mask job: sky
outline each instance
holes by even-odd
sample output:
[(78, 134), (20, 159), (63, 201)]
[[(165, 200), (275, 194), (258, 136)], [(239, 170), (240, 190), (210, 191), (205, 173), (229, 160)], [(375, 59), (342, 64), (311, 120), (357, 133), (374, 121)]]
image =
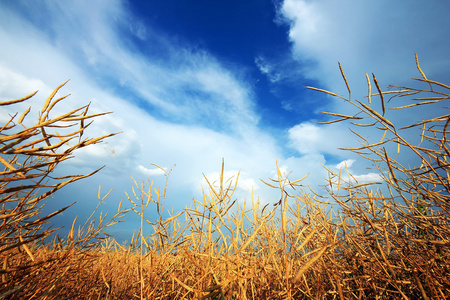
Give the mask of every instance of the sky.
[[(224, 158), (226, 179), (240, 173), (236, 197), (250, 201), (252, 192), (264, 203), (278, 203), (280, 193), (264, 185), (259, 179), (275, 178), (277, 159), (281, 170), (293, 180), (310, 173), (305, 182), (319, 192), (327, 174), (324, 166), (336, 171), (345, 163), (358, 181), (378, 180), (370, 163), (351, 153), (337, 148), (359, 145), (358, 139), (349, 132), (347, 124), (320, 125), (316, 122), (330, 120), (319, 111), (351, 112), (351, 108), (344, 102), (305, 88), (311, 86), (330, 90), (347, 97), (347, 91), (338, 67), (340, 61), (352, 89), (352, 98), (363, 99), (367, 92), (365, 73), (375, 73), (383, 91), (390, 85), (413, 85), (411, 78), (420, 77), (415, 65), (414, 52), (418, 54), (422, 68), (430, 79), (448, 83), (450, 78), (450, 18), (450, 4), (446, 1), (396, 1), (270, 0), (224, 1), (189, 0), (143, 1), (110, 0), (46, 1), (0, 0), (0, 100), (18, 99), (39, 89), (38, 94), (29, 103), (0, 109), (0, 121), (5, 122), (9, 114), (32, 107), (30, 117), (36, 117), (45, 99), (55, 87), (70, 78), (60, 93), (72, 95), (54, 110), (61, 113), (91, 102), (92, 112), (115, 112), (95, 120), (88, 133), (90, 138), (113, 132), (123, 132), (99, 145), (82, 149), (57, 170), (58, 174), (85, 174), (106, 164), (100, 173), (65, 188), (48, 200), (48, 207), (55, 208), (74, 202), (75, 206), (54, 219), (55, 224), (68, 226), (76, 215), (84, 219), (96, 205), (98, 186), (102, 186), (102, 194), (114, 188), (100, 209), (113, 213), (133, 183), (130, 176), (139, 182), (149, 179), (157, 187), (163, 187), (168, 177), (155, 164), (171, 172), (167, 182), (166, 207), (177, 211), (191, 205), (192, 198), (201, 199), (202, 188), (207, 189), (204, 176), (216, 181)], [(414, 111), (387, 115), (402, 123), (425, 112)], [(136, 229), (131, 217), (130, 222), (112, 231), (121, 237)], [(377, 137), (376, 132), (368, 132), (368, 136)]]

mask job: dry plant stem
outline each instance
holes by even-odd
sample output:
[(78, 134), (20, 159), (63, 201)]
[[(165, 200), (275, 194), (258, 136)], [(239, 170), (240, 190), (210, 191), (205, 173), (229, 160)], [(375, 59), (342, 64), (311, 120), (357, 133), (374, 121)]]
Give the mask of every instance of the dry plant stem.
[[(348, 183), (348, 195), (342, 196), (332, 193), (331, 195), (344, 209), (345, 214), (352, 219), (354, 223), (367, 224), (371, 229), (371, 233), (365, 232), (364, 239), (370, 240), (372, 235), (376, 242), (377, 251), (373, 252), (369, 246), (371, 255), (383, 269), (386, 274), (395, 274), (394, 267), (399, 262), (408, 261), (416, 268), (427, 260), (412, 259), (411, 255), (424, 255), (420, 251), (427, 249), (426, 253), (432, 257), (442, 257), (443, 248), (432, 250), (429, 245), (448, 244), (449, 240), (449, 211), (448, 158), (447, 129), (449, 121), (448, 114), (424, 120), (402, 128), (407, 129), (422, 125), (421, 143), (428, 142), (425, 146), (416, 146), (411, 143), (395, 129), (394, 124), (370, 107), (371, 91), (370, 82), (368, 79), (369, 93), (369, 106), (358, 100), (353, 101), (349, 99), (345, 100), (358, 107), (362, 112), (382, 125), (384, 130), (382, 141), (375, 143), (368, 143), (360, 134), (356, 135), (365, 141), (363, 147), (348, 149), (356, 153), (360, 150), (369, 150), (380, 159), (372, 159), (390, 191), (390, 196), (374, 198), (368, 191), (357, 190), (363, 185)], [(420, 105), (434, 105), (444, 100), (449, 99), (448, 86), (428, 79), (420, 68), (416, 54), (417, 67), (423, 78), (419, 80), (429, 84), (430, 89), (423, 89), (398, 87), (398, 91), (382, 92), (375, 77), (374, 80), (382, 102), (383, 116), (385, 112), (384, 95), (393, 93), (395, 97), (414, 96), (421, 93), (435, 93), (435, 97), (424, 97), (412, 99), (415, 103), (393, 108), (397, 109), (408, 109)], [(401, 145), (408, 148), (420, 159), (421, 167), (407, 168), (388, 155), (387, 149), (378, 147), (386, 143), (397, 143), (399, 150)], [(437, 295), (437, 286), (448, 285), (448, 280), (428, 282), (429, 287), (426, 292), (417, 279), (413, 278), (401, 282), (417, 282), (422, 297)], [(399, 285), (398, 280), (391, 283), (403, 298), (408, 298), (406, 290)], [(354, 210), (362, 205), (371, 207), (371, 215), (367, 214), (363, 208)], [(385, 132), (389, 132), (394, 136), (383, 142)], [(417, 234), (428, 239), (405, 238)], [(448, 90), (447, 92), (437, 91), (433, 84)], [(362, 251), (364, 243), (353, 243)], [(346, 205), (348, 197), (351, 197), (352, 205)], [(380, 168), (380, 162), (387, 164), (385, 169)], [(375, 210), (382, 211), (381, 217)], [(426, 145), (431, 147), (436, 144), (437, 148), (430, 148)], [(405, 249), (409, 249), (409, 253), (405, 254)], [(393, 262), (389, 257), (396, 257)], [(330, 179), (330, 187), (334, 183)], [(392, 191), (396, 192), (396, 196), (392, 195)], [(427, 266), (419, 269), (426, 270)], [(355, 194), (362, 195), (355, 198)], [(353, 199), (358, 199), (356, 203)], [(448, 266), (443, 267), (448, 270)], [(377, 257), (380, 253), (381, 258)]]
[[(280, 198), (271, 200), (275, 204), (261, 203), (260, 199), (235, 199), (239, 175), (226, 179), (223, 160), (218, 181), (207, 178), (201, 199), (192, 199), (191, 205), (180, 212), (167, 215), (165, 198), (169, 173), (163, 168), (167, 179), (163, 189), (157, 188), (149, 181), (138, 184), (133, 180), (132, 193), (126, 195), (131, 208), (122, 210), (120, 203), (115, 219), (130, 209), (140, 217), (140, 227), (128, 244), (120, 244), (111, 237), (92, 247), (88, 240), (101, 234), (91, 218), (77, 231), (74, 220), (69, 236), (61, 239), (56, 236), (51, 244), (43, 244), (41, 240), (52, 232), (37, 230), (42, 219), (37, 218), (41, 196), (36, 194), (38, 187), (52, 189), (64, 187), (43, 179), (53, 168), (52, 160), (63, 162), (69, 144), (85, 133), (88, 105), (64, 117), (81, 123), (82, 127), (49, 127), (62, 125), (48, 122), (48, 111), (56, 103), (50, 100), (40, 114), (41, 126), (31, 126), (1, 137), (2, 161), (5, 167), (2, 176), (11, 180), (0, 180), (3, 212), (0, 223), (3, 229), (20, 228), (11, 235), (3, 235), (0, 251), (1, 275), (0, 298), (29, 299), (37, 298), (58, 299), (73, 297), (80, 299), (395, 299), (450, 299), (450, 242), (449, 217), (450, 207), (448, 127), (450, 123), (449, 115), (436, 108), (436, 115), (424, 120), (413, 120), (402, 127), (388, 118), (391, 110), (441, 105), (450, 98), (448, 86), (428, 79), (420, 67), (416, 56), (416, 64), (426, 88), (401, 87), (384, 93), (377, 78), (366, 75), (368, 86), (368, 102), (352, 100), (350, 85), (339, 63), (339, 67), (349, 94), (349, 99), (321, 89), (314, 89), (344, 100), (358, 110), (356, 114), (324, 113), (335, 119), (323, 123), (329, 124), (346, 121), (357, 128), (351, 130), (362, 146), (347, 149), (372, 162), (380, 178), (377, 182), (358, 181), (345, 166), (339, 171), (329, 169), (326, 185), (327, 197), (302, 184), (303, 178), (292, 180), (276, 166), (276, 177), (262, 182), (280, 192)], [(419, 162), (405, 161), (394, 150), (409, 149)], [(382, 139), (371, 140), (363, 131), (377, 125)], [(416, 129), (420, 142), (417, 146), (404, 131)], [(14, 129), (16, 114), (2, 128), (3, 132)], [(64, 182), (83, 178), (74, 175), (56, 179)], [(396, 99), (404, 101), (412, 97), (411, 102), (391, 107)], [(108, 223), (102, 215), (98, 227), (103, 228), (115, 222)], [(374, 97), (380, 98), (380, 113), (374, 107)], [(19, 125), (30, 112), (26, 111), (19, 118)], [(109, 193), (102, 196), (99, 189), (99, 204)], [(73, 131), (56, 133), (55, 128)], [(90, 144), (79, 139), (79, 146)], [(29, 181), (21, 186), (16, 183)]]
[[(16, 124), (14, 123), (17, 113), (1, 128), (0, 145), (0, 162), (5, 167), (0, 173), (1, 212), (0, 217), (0, 259), (3, 263), (0, 291), (0, 297), (25, 298), (43, 296), (52, 300), (57, 282), (61, 281), (61, 276), (77, 268), (69, 261), (75, 247), (92, 247), (96, 244), (92, 240), (101, 236), (104, 227), (114, 224), (114, 219), (105, 224), (102, 216), (97, 227), (90, 226), (85, 232), (79, 231), (75, 238), (75, 220), (67, 238), (55, 238), (52, 247), (56, 250), (49, 251), (44, 239), (58, 231), (45, 225), (51, 218), (67, 209), (70, 205), (47, 215), (42, 214), (43, 201), (68, 184), (93, 175), (101, 169), (86, 175), (72, 175), (52, 177), (51, 174), (58, 164), (72, 157), (74, 151), (83, 147), (98, 143), (114, 134), (105, 135), (97, 138), (86, 138), (72, 145), (68, 144), (77, 136), (81, 137), (83, 131), (89, 124), (85, 126), (83, 121), (106, 114), (87, 115), (87, 107), (80, 108), (59, 116), (49, 117), (56, 104), (67, 97), (53, 98), (65, 83), (56, 88), (47, 99), (36, 124), (26, 127), (24, 123), (31, 110), (31, 107), (21, 114)], [(65, 266), (62, 274), (54, 273), (56, 281), (49, 278), (46, 284), (39, 287), (35, 284), (44, 282), (35, 276), (52, 276), (50, 265), (57, 266)], [(11, 105), (28, 100), (38, 92), (34, 92), (28, 96), (15, 100), (1, 102), (0, 106)], [(61, 128), (66, 131), (63, 135), (58, 133), (53, 128)], [(78, 129), (72, 129), (78, 120), (80, 124)], [(69, 120), (72, 125), (61, 125)], [(79, 257), (84, 256), (83, 252), (79, 252)], [(65, 250), (61, 254), (56, 249)], [(42, 188), (48, 191), (41, 192)]]

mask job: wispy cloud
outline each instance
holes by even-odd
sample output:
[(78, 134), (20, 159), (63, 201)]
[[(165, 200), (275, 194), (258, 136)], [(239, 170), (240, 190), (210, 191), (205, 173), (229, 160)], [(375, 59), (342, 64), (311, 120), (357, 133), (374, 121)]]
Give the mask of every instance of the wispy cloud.
[(270, 63), (262, 56), (257, 56), (255, 59), (255, 63), (258, 68), (262, 74), (266, 75), (271, 83), (275, 83), (278, 82), (281, 78), (281, 74), (276, 70), (274, 66)]
[[(265, 177), (273, 169), (279, 149), (275, 139), (258, 127), (259, 118), (254, 108), (252, 87), (242, 78), (240, 70), (234, 70), (221, 64), (219, 60), (203, 50), (192, 48), (155, 31), (135, 20), (122, 1), (94, 1), (87, 11), (83, 2), (70, 2), (63, 4), (49, 1), (39, 6), (31, 5), (25, 10), (18, 9), (15, 5), (5, 6), (1, 13), (0, 37), (9, 46), (1, 48), (0, 76), (8, 80), (2, 81), (3, 96), (9, 98), (21, 97), (25, 93), (40, 89), (33, 106), (32, 113), (36, 113), (45, 98), (53, 88), (69, 77), (71, 81), (60, 91), (73, 93), (63, 105), (55, 107), (55, 112), (87, 104), (90, 100), (92, 112), (111, 111), (115, 113), (96, 120), (87, 134), (91, 136), (120, 131), (124, 132), (102, 144), (80, 150), (61, 172), (80, 172), (107, 164), (100, 177), (86, 183), (84, 190), (95, 190), (98, 184), (115, 187), (119, 194), (131, 184), (129, 175), (136, 179), (151, 175), (156, 184), (162, 184), (159, 170), (148, 167), (153, 163), (166, 167), (175, 166), (169, 181), (177, 186), (172, 195), (183, 206), (192, 196), (199, 197), (202, 173), (211, 174), (219, 169), (221, 160), (225, 157), (226, 169), (242, 170), (241, 190), (246, 191), (248, 196), (252, 189), (258, 189), (258, 177)], [(149, 47), (149, 53), (138, 49), (137, 43), (127, 43), (127, 37), (119, 33), (130, 29), (141, 43), (141, 47)], [(18, 6), (26, 4), (19, 1)]]

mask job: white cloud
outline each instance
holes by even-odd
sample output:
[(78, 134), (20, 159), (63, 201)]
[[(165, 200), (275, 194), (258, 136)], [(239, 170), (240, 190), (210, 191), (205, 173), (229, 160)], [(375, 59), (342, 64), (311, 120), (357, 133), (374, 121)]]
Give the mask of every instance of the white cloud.
[(281, 80), (282, 78), (281, 74), (280, 73), (276, 71), (276, 67), (270, 63), (262, 56), (257, 56), (255, 59), (255, 63), (258, 68), (262, 74), (266, 75), (267, 77), (271, 83), (275, 83)]
[(365, 174), (356, 174), (356, 172), (352, 170), (352, 167), (356, 161), (355, 159), (348, 159), (341, 162), (334, 166), (334, 171), (339, 172), (340, 172), (342, 180), (348, 181), (349, 179), (348, 174), (351, 174), (352, 178), (351, 182), (352, 180), (354, 183), (353, 179), (354, 179), (359, 183), (375, 182), (379, 182), (383, 181), (379, 173), (370, 172)]
[(329, 126), (317, 125), (310, 122), (303, 122), (293, 127), (288, 130), (288, 135), (290, 142), (290, 146), (297, 150), (300, 154), (321, 153), (331, 154), (340, 156), (343, 155), (343, 151), (338, 149), (340, 147), (347, 147), (354, 143), (354, 138), (347, 128), (340, 126)]
[(315, 1), (297, 0), (285, 0), (280, 7), (279, 14), (290, 26), (289, 37), (292, 42), (294, 57), (304, 63), (311, 62), (310, 67), (304, 67), (305, 75), (323, 82), (327, 88), (337, 91), (346, 91), (336, 63), (341, 62), (351, 85), (361, 86), (361, 91), (366, 92), (364, 74), (374, 72), (380, 79), (383, 90), (388, 84), (402, 84), (404, 79), (418, 76), (414, 63), (414, 51), (418, 53), (426, 72), (429, 76), (442, 74), (442, 70), (449, 70), (450, 60), (447, 54), (450, 49), (450, 44), (447, 39), (442, 38), (450, 33), (450, 20), (445, 16), (450, 4), (446, 2), (428, 1), (409, 1), (407, 5), (400, 2), (384, 1), (344, 1), (322, 0)]
[(375, 173), (371, 172), (367, 174), (357, 175), (353, 175), (353, 176), (359, 183), (376, 182), (382, 182), (382, 178), (379, 173)]
[[(282, 8), (282, 13), (287, 19), (292, 21), (295, 20), (295, 25), (293, 25), (289, 33), (290, 38), (303, 44), (307, 44), (308, 40), (312, 39), (316, 35), (318, 34), (321, 27), (326, 20), (322, 17), (318, 7), (313, 2), (301, 1), (284, 1)], [(313, 47), (315, 45), (310, 45)]]
[(347, 159), (349, 160), (345, 160), (341, 162), (334, 167), (339, 170), (341, 169), (350, 168), (351, 168), (351, 167), (355, 161), (354, 159)]
[[(252, 178), (245, 178), (245, 176), (237, 170), (227, 170), (229, 171), (224, 171), (223, 176), (223, 187), (225, 188), (229, 186), (233, 188), (236, 182), (236, 179), (238, 179), (238, 187), (248, 191), (249, 190), (251, 191), (252, 188), (256, 189), (259, 187), (255, 183)], [(220, 186), (220, 174), (217, 170), (209, 173), (205, 175), (210, 184), (217, 190)], [(209, 185), (205, 178), (203, 178), (199, 183), (206, 191), (209, 187)], [(252, 183), (256, 185), (254, 186), (248, 185)], [(239, 178), (237, 177), (239, 173)]]
[(317, 152), (323, 148), (324, 143), (322, 142), (323, 136), (320, 131), (321, 129), (317, 126), (311, 123), (303, 123), (293, 127), (293, 128), (289, 129), (289, 135), (292, 144), (300, 153), (305, 154)]
[(166, 168), (161, 169), (156, 167), (154, 168), (147, 168), (141, 165), (140, 164), (137, 168), (137, 170), (146, 175), (149, 176), (163, 175), (166, 174)]
[(245, 178), (240, 179), (239, 183), (239, 187), (242, 189), (247, 192), (256, 191), (259, 189), (259, 185), (255, 182), (258, 182), (253, 178), (247, 178), (243, 177)]
[(31, 93), (38, 90), (44, 86), (44, 83), (40, 80), (36, 78), (28, 78), (22, 74), (13, 71), (0, 65), (0, 101), (12, 100), (17, 98), (26, 93), (32, 94)]

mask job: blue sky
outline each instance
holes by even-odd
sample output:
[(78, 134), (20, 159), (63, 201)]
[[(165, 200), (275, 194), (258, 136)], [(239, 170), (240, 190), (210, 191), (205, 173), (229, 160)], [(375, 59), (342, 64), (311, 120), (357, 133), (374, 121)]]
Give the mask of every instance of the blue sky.
[[(127, 1), (123, 0), (57, 1), (0, 1), (0, 100), (15, 99), (39, 90), (30, 104), (35, 117), (44, 100), (55, 87), (70, 78), (62, 93), (72, 94), (58, 110), (62, 112), (91, 102), (92, 112), (113, 111), (115, 113), (96, 120), (89, 130), (90, 137), (123, 130), (121, 135), (107, 140), (105, 144), (81, 150), (57, 172), (85, 173), (106, 164), (101, 173), (61, 191), (48, 204), (55, 207), (76, 201), (76, 206), (54, 221), (62, 224), (75, 215), (84, 215), (94, 207), (99, 183), (105, 192), (114, 187), (102, 210), (113, 210), (131, 187), (130, 175), (139, 182), (148, 178), (157, 186), (164, 185), (165, 177), (152, 163), (168, 169), (175, 165), (169, 179), (167, 202), (177, 210), (190, 205), (192, 197), (200, 198), (202, 186), (206, 187), (202, 173), (212, 179), (217, 178), (223, 157), (228, 178), (242, 171), (236, 197), (249, 199), (252, 189), (262, 202), (277, 202), (280, 194), (266, 187), (259, 179), (274, 177), (276, 158), (282, 170), (292, 172), (292, 179), (300, 178), (309, 172), (308, 183), (315, 187), (324, 183), (325, 172), (323, 165), (335, 170), (346, 160), (352, 173), (362, 181), (376, 178), (367, 162), (338, 148), (359, 144), (344, 124), (321, 126), (316, 123), (328, 119), (318, 111), (348, 112), (349, 107), (341, 102), (303, 88), (308, 85), (329, 89), (346, 96), (346, 88), (340, 76), (337, 61), (341, 62), (351, 86), (353, 98), (362, 99), (366, 94), (365, 73), (375, 73), (383, 90), (388, 84), (409, 85), (411, 77), (420, 77), (414, 66), (414, 52), (418, 53), (423, 71), (433, 80), (450, 82), (450, 50), (450, 4), (445, 1), (335, 1), (331, 0), (237, 1)], [(0, 112), (0, 121), (4, 122), (10, 111), (3, 108)], [(401, 122), (412, 117), (401, 113), (393, 116)], [(134, 228), (121, 228), (120, 234)], [(17, 105), (18, 112), (26, 106)]]

